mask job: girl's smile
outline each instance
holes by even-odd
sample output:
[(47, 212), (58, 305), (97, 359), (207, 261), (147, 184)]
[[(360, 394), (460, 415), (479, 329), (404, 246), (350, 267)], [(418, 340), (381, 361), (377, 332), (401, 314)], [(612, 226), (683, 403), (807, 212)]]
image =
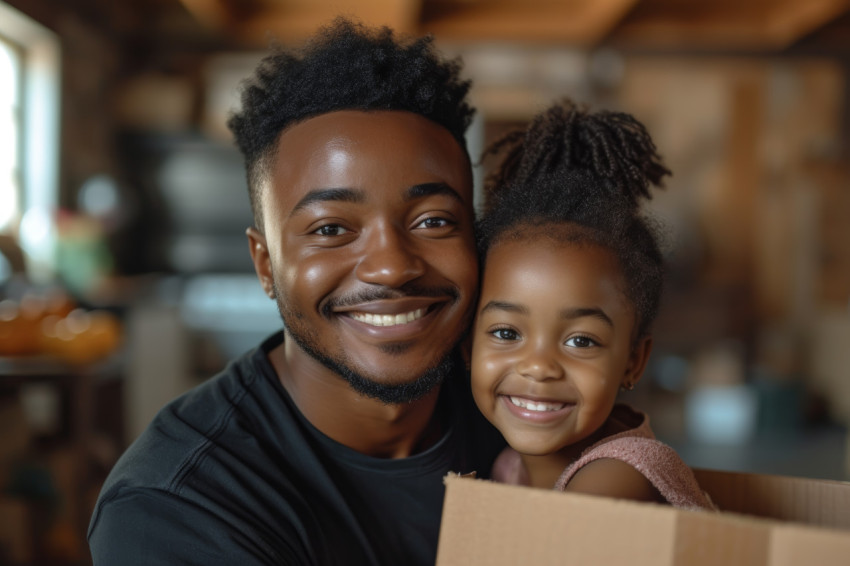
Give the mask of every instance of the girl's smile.
[(532, 423), (544, 424), (550, 422), (560, 420), (567, 416), (575, 406), (575, 403), (570, 403), (547, 400), (537, 400), (527, 397), (515, 395), (501, 395), (500, 398), (506, 405), (507, 410), (516, 418)]

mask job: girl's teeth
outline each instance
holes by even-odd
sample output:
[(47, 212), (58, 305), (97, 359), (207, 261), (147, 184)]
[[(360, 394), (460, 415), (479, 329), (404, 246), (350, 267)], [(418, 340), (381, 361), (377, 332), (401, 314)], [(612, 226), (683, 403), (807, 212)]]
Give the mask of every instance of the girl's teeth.
[(374, 326), (392, 326), (406, 324), (422, 317), (423, 313), (423, 309), (417, 309), (411, 312), (393, 315), (386, 315), (366, 313), (355, 313), (351, 315), (355, 320)]
[(512, 396), (509, 396), (510, 401), (516, 406), (532, 411), (558, 411), (566, 405), (563, 403), (556, 403), (536, 402), (521, 398)]

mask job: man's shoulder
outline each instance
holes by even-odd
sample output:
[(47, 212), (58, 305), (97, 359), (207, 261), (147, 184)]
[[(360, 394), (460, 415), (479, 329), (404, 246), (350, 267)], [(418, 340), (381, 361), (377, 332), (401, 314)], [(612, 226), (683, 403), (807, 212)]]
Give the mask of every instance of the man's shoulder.
[(168, 403), (161, 409), (143, 432), (122, 455), (111, 472), (103, 488), (101, 498), (110, 491), (135, 488), (149, 488), (164, 491), (174, 491), (178, 489), (181, 476), (194, 469), (198, 460), (211, 442), (227, 432), (232, 420), (238, 417), (250, 389), (266, 378), (257, 367), (257, 357), (263, 353), (258, 348), (233, 361), (223, 371)]
[(92, 517), (92, 527), (96, 524), (104, 507), (118, 505), (122, 501), (170, 500), (174, 501), (191, 500), (202, 506), (205, 499), (216, 494), (204, 492), (204, 487), (232, 483), (243, 478), (229, 478), (227, 466), (206, 465), (209, 458), (217, 458), (220, 451), (242, 459), (263, 440), (248, 442), (246, 438), (262, 433), (264, 428), (255, 415), (268, 414), (258, 405), (274, 403), (273, 382), (262, 362), (265, 355), (261, 347), (235, 360), (222, 372), (170, 402), (160, 410), (149, 425), (121, 456), (113, 468), (103, 486)]

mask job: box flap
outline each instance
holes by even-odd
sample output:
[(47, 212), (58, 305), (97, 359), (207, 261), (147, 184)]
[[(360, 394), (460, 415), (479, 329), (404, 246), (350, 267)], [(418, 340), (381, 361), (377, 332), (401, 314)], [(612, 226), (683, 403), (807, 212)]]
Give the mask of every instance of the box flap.
[(440, 566), (489, 566), (505, 564), (561, 565), (616, 564), (672, 564), (676, 516), (666, 507), (658, 505), (640, 505), (620, 500), (555, 492), (541, 489), (512, 486), (474, 479), (446, 477), (446, 502), (444, 507), (436, 564)]
[(688, 512), (666, 507), (668, 511), (677, 516), (677, 528), (674, 552), (674, 564), (684, 566), (718, 565), (731, 566), (737, 564), (752, 566), (769, 565), (770, 523), (760, 520), (753, 520), (743, 517), (707, 512)]
[(850, 564), (850, 536), (842, 532), (794, 525), (786, 526), (777, 526), (773, 531), (771, 539), (770, 555), (771, 559), (770, 566), (797, 566), (803, 564), (810, 565)]
[(707, 492), (722, 511), (739, 513), (785, 521), (790, 521), (835, 528), (850, 529), (850, 483), (826, 480), (818, 480), (780, 476), (696, 469), (694, 473), (701, 487)]
[(844, 521), (850, 484), (773, 476), (701, 471), (697, 477), (726, 512), (688, 511), (662, 505), (507, 485), (472, 478), (446, 477), (446, 493), (436, 566), (577, 565), (599, 564), (630, 566), (789, 566), (793, 564), (845, 565), (850, 555), (850, 532), (742, 515), (756, 511), (766, 516), (773, 511), (797, 521), (813, 517), (836, 524)]

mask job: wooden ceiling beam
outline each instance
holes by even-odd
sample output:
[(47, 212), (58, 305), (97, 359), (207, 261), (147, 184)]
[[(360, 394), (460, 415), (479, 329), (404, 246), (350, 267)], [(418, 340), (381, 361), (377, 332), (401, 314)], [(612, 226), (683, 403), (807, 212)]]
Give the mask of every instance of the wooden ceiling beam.
[(782, 48), (787, 47), (839, 17), (850, 10), (850, 0), (807, 0), (803, 2), (787, 0), (780, 5), (777, 5), (776, 10), (768, 16), (767, 31), (775, 46)]
[(422, 0), (361, 0), (356, 3), (349, 3), (331, 0), (317, 0), (309, 2), (295, 1), (280, 1), (268, 4), (268, 9), (259, 12), (235, 25), (233, 32), (240, 40), (266, 47), (270, 36), (283, 43), (298, 43), (309, 37), (320, 27), (327, 24), (338, 16), (350, 16), (369, 26), (388, 26), (401, 34), (413, 34), (417, 32)]
[(225, 0), (178, 0), (195, 19), (204, 27), (216, 32), (227, 34), (233, 23)]
[(748, 3), (705, 5), (689, 9), (686, 5), (681, 5), (675, 10), (638, 10), (619, 27), (612, 36), (615, 41), (635, 46), (671, 48), (782, 50), (850, 10), (850, 0), (774, 0), (769, 2), (764, 1), (754, 5)]
[(610, 40), (616, 45), (668, 49), (747, 50), (772, 51), (784, 49), (810, 35), (850, 11), (850, 0), (635, 0), (360, 0), (353, 2), (342, 0), (176, 0), (206, 29), (252, 48), (266, 48), (271, 38), (284, 43), (301, 42), (338, 15), (351, 15), (368, 25), (387, 25), (401, 33), (411, 34), (434, 33), (438, 39), (452, 41), (510, 41), (524, 43), (553, 43), (581, 47), (591, 47)]
[(528, 42), (555, 42), (576, 45), (591, 45), (599, 42), (615, 28), (638, 0), (492, 0), (487, 2), (462, 2), (452, 3), (451, 9), (440, 10), (433, 17), (422, 22), (420, 31), (431, 33), (441, 39), (456, 41), (506, 40)]

